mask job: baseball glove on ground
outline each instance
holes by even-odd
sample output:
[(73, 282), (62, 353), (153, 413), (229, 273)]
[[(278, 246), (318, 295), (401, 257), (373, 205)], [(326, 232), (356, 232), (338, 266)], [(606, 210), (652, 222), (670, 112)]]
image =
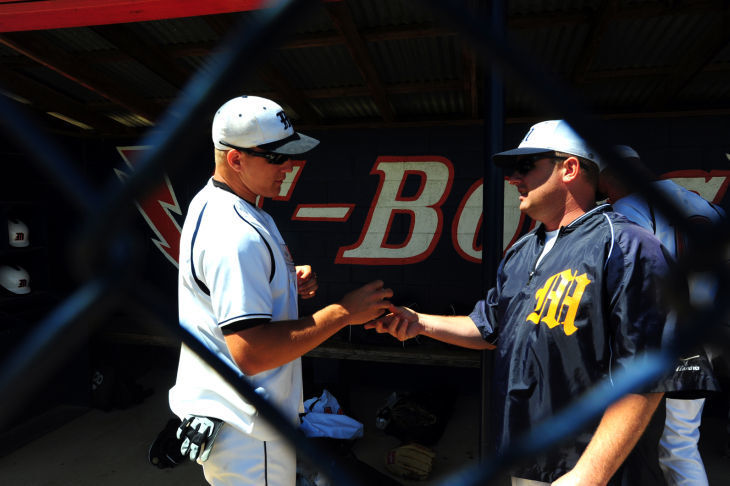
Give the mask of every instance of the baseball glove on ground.
[(395, 392), (390, 395), (386, 403), (376, 413), (376, 427), (406, 443), (414, 442), (429, 446), (435, 444), (443, 433), (450, 411), (453, 394), (448, 391), (436, 393), (425, 393)]
[(425, 479), (430, 475), (435, 454), (431, 449), (416, 443), (405, 444), (389, 451), (386, 456), (385, 463), (386, 469), (393, 474), (408, 479), (414, 479), (421, 480)]

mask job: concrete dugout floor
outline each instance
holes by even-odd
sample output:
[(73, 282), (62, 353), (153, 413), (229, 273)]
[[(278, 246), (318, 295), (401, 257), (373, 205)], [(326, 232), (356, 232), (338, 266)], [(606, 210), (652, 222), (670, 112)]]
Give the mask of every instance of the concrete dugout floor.
[[(182, 486), (205, 485), (200, 467), (189, 462), (167, 469), (159, 469), (148, 464), (147, 453), (150, 444), (171, 416), (167, 404), (167, 390), (174, 380), (175, 369), (171, 366), (153, 368), (138, 378), (139, 384), (153, 389), (154, 393), (139, 404), (123, 410), (104, 411), (77, 407), (57, 407), (35, 420), (35, 431), (25, 433), (40, 435), (25, 445), (22, 435), (4, 434), (6, 455), (0, 458), (0, 486), (88, 486), (169, 485)], [(387, 379), (377, 380), (388, 370), (387, 366), (372, 366), (369, 380), (356, 372), (347, 398), (331, 390), (344, 408), (350, 408), (349, 414), (365, 425), (365, 437), (356, 441), (352, 449), (357, 458), (384, 473), (383, 458), (388, 450), (399, 445), (399, 440), (375, 428), (374, 423), (375, 412), (394, 390)], [(432, 477), (427, 481), (399, 481), (404, 484), (426, 486), (438, 483), (461, 467), (477, 465), (478, 459), (478, 430), (479, 396), (478, 389), (470, 393), (461, 390), (445, 433), (433, 448), (437, 452)], [(707, 402), (701, 433), (701, 450), (712, 486), (730, 485), (730, 459), (725, 454), (728, 399), (725, 395)], [(413, 373), (427, 376), (433, 367), (414, 367)], [(459, 369), (449, 369), (446, 373), (460, 373)], [(34, 424), (24, 424), (25, 430), (31, 430)], [(20, 444), (16, 449), (8, 440)]]

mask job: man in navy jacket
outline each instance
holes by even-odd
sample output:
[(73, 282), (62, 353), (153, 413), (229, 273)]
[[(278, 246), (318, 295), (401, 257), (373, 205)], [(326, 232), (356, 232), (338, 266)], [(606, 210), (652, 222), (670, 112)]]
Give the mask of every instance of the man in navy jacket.
[[(519, 194), (520, 210), (541, 224), (509, 248), (500, 264), (495, 285), (468, 316), (436, 316), (393, 307), (392, 313), (367, 327), (390, 333), (402, 341), (420, 334), (466, 348), (495, 350), (493, 377), (495, 431), (498, 451), (536, 424), (555, 414), (600, 381), (611, 378), (620, 369), (639, 364), (643, 351), (659, 347), (667, 313), (661, 303), (660, 281), (668, 274), (668, 264), (660, 244), (653, 235), (614, 212), (609, 205), (595, 206), (598, 177), (603, 162), (564, 120), (550, 120), (533, 125), (517, 149), (493, 155), (494, 163), (502, 167)], [(660, 383), (627, 395), (607, 408), (595, 426), (512, 471), (514, 485), (554, 484), (559, 485), (655, 484), (654, 479), (662, 481), (657, 464), (628, 457), (649, 422), (665, 390), (666, 383)]]

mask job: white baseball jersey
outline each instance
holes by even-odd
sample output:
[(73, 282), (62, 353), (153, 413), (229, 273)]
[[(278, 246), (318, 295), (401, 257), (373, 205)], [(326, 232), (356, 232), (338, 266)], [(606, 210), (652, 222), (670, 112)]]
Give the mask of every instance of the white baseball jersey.
[[(224, 336), (257, 325), (276, 326), (278, 321), (298, 319), (296, 272), (291, 256), (272, 218), (267, 213), (234, 194), (228, 187), (211, 179), (191, 202), (181, 234), (178, 284), (180, 324), (193, 333), (215, 353), (242, 376), (227, 347)], [(215, 417), (260, 440), (270, 440), (277, 437), (275, 430), (258, 418), (256, 410), (191, 350), (182, 345), (176, 384), (170, 391), (169, 400), (172, 411), (181, 418), (191, 414)], [(302, 409), (302, 383), (300, 358), (280, 367), (246, 377), (257, 391), (261, 392), (295, 424)]]
[[(673, 257), (678, 257), (684, 244), (674, 225), (663, 215), (657, 211), (638, 193), (634, 193), (620, 199), (612, 204), (615, 211), (625, 215), (628, 219), (653, 232)], [(719, 223), (724, 215), (723, 209), (710, 203), (697, 194), (669, 180), (654, 181), (655, 186), (669, 198), (675, 201), (684, 211), (683, 218), (688, 219), (699, 216), (708, 218), (712, 223)]]

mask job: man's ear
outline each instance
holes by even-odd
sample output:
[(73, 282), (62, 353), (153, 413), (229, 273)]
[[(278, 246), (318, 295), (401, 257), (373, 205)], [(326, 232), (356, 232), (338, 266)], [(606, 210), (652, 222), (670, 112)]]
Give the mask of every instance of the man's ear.
[(563, 177), (563, 182), (569, 182), (575, 179), (579, 174), (581, 170), (580, 163), (576, 157), (572, 156), (562, 161)]
[(237, 150), (229, 150), (226, 154), (226, 161), (228, 166), (235, 171), (240, 171), (241, 169), (242, 160), (240, 152)]

